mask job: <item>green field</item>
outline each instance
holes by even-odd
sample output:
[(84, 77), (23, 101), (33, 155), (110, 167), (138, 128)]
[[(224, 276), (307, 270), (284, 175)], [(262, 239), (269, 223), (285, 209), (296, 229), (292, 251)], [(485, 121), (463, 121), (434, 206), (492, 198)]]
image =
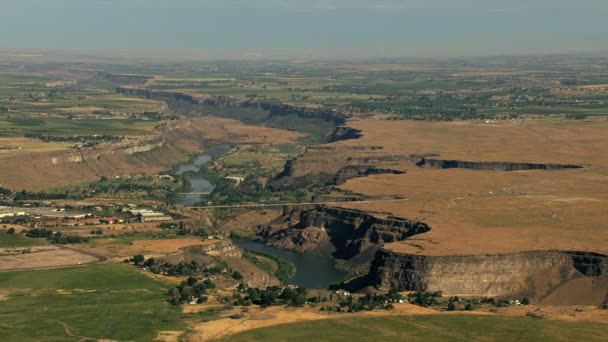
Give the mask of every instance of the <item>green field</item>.
[(46, 118), (42, 119), (34, 118), (10, 118), (4, 119), (0, 118), (0, 136), (22, 136), (26, 134), (63, 135), (71, 135), (75, 134), (82, 135), (96, 134), (101, 135), (105, 134), (118, 136), (121, 135), (142, 135), (149, 134), (158, 123), (152, 121), (133, 119), (79, 119), (75, 120), (59, 118)]
[(179, 307), (170, 305), (164, 301), (164, 294), (168, 286), (138, 273), (126, 265), (114, 264), (67, 269), (27, 272), (12, 272), (0, 273), (0, 289), (9, 291), (8, 299), (0, 302), (0, 333), (2, 341), (77, 341), (85, 337), (99, 339), (149, 341), (155, 338), (158, 331), (185, 329)]
[(43, 242), (35, 239), (25, 237), (17, 233), (13, 234), (7, 234), (4, 230), (0, 230), (0, 248), (13, 247), (26, 247), (35, 246), (43, 244)]
[(546, 320), (523, 317), (510, 317), (463, 315), (432, 315), (420, 316), (363, 317), (314, 321), (288, 324), (253, 330), (226, 337), (222, 341), (364, 341), (557, 341), (606, 341), (608, 337), (608, 324), (585, 322), (567, 322)]

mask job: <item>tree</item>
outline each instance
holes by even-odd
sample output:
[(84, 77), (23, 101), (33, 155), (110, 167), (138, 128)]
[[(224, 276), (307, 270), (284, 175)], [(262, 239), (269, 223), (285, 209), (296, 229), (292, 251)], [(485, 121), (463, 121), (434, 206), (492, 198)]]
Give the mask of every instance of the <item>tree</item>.
[(455, 311), (456, 309), (456, 304), (455, 306), (454, 302), (449, 302), (447, 308), (448, 311)]
[(232, 278), (236, 280), (241, 280), (243, 277), (241, 273), (237, 271), (234, 271), (232, 275)]
[(132, 260), (136, 265), (140, 265), (144, 262), (145, 258), (143, 255), (139, 254), (140, 255), (135, 255), (132, 259)]
[(524, 297), (521, 302), (522, 305), (529, 305), (530, 303), (529, 299), (528, 297)]
[(15, 233), (15, 229), (11, 227), (11, 229), (10, 227), (7, 231), (7, 234), (11, 235)]

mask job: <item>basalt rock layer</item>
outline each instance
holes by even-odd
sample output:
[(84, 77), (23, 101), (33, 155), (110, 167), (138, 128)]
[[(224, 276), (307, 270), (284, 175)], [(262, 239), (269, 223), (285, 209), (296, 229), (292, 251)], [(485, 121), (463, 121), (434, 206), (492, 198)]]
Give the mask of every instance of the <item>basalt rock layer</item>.
[(512, 171), (537, 170), (550, 170), (573, 169), (583, 168), (579, 165), (563, 164), (544, 164), (521, 162), (481, 162), (473, 161), (451, 160), (445, 160), (424, 158), (417, 163), (418, 167), (428, 168), (443, 169), (457, 168), (477, 170)]
[(526, 295), (538, 298), (543, 298), (567, 282), (580, 277), (604, 277), (608, 275), (608, 256), (594, 253), (565, 251), (531, 251), (508, 254), (490, 255), (433, 256), (401, 254), (382, 249), (376, 253), (368, 275), (369, 284), (381, 290), (387, 290), (393, 288), (403, 291), (439, 291), (448, 296), (478, 296), (487, 297), (517, 295)]
[[(391, 216), (383, 218), (368, 214), (362, 211), (356, 210), (323, 206), (317, 206), (312, 209), (302, 210), (299, 214), (299, 223), (288, 229), (280, 230), (274, 234), (267, 232), (265, 237), (275, 244), (299, 250), (308, 250), (317, 248), (320, 244), (328, 242), (333, 246), (333, 256), (344, 259), (349, 259), (366, 252), (369, 248), (377, 248), (384, 243), (400, 241), (414, 235), (429, 231), (430, 227), (424, 223), (403, 218)], [(315, 234), (311, 234), (311, 228), (315, 230)]]

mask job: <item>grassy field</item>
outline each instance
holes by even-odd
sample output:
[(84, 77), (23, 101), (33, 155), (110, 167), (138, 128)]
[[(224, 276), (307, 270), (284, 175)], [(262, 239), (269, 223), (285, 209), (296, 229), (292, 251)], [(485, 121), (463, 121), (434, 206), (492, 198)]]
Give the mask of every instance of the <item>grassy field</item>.
[(8, 299), (0, 302), (0, 330), (3, 336), (2, 341), (75, 341), (85, 337), (100, 339), (148, 341), (153, 339), (160, 330), (179, 330), (184, 327), (180, 317), (179, 309), (164, 302), (165, 285), (138, 273), (124, 265), (101, 265), (81, 268), (28, 272), (14, 272), (0, 273), (0, 289), (8, 292)]
[(542, 320), (523, 317), (509, 317), (458, 315), (431, 315), (427, 316), (406, 316), (351, 318), (324, 320), (288, 324), (253, 330), (226, 337), (221, 341), (413, 341), (470, 341), (474, 340), (493, 341), (582, 341), (605, 341), (608, 337), (608, 324), (584, 322), (569, 322)]
[(105, 134), (118, 136), (123, 135), (142, 135), (149, 134), (157, 124), (152, 121), (133, 119), (79, 119), (75, 120), (64, 118), (8, 118), (4, 119), (0, 119), (0, 136), (22, 136), (25, 134), (39, 134), (60, 136), (77, 134), (82, 135), (96, 134), (101, 135)]
[(0, 229), (0, 248), (13, 247), (26, 247), (35, 246), (43, 244), (41, 241), (34, 239), (28, 238), (16, 233), (14, 234), (8, 234), (4, 231)]

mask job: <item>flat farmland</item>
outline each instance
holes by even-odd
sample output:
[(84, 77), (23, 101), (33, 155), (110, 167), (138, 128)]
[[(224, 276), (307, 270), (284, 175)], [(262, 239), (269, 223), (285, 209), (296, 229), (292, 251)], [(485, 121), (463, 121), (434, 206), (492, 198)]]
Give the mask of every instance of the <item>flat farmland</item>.
[(418, 341), (439, 340), (462, 341), (480, 340), (499, 341), (528, 340), (576, 340), (601, 341), (607, 338), (608, 327), (601, 323), (577, 322), (578, 323), (539, 320), (523, 317), (504, 317), (473, 315), (430, 315), (422, 316), (361, 317), (340, 319), (319, 320), (286, 324), (252, 330), (242, 333), (225, 337), (222, 341), (309, 341), (313, 340), (322, 341), (368, 341), (370, 338), (377, 341), (393, 341), (397, 340)]
[(381, 145), (383, 149), (374, 153), (378, 155), (434, 154), (431, 158), (451, 160), (578, 164), (585, 167), (580, 169), (512, 171), (419, 168), (411, 161), (393, 161), (393, 167), (408, 171), (400, 175), (379, 175), (353, 179), (342, 185), (341, 189), (370, 196), (403, 196), (409, 200), (401, 202), (362, 204), (345, 204), (341, 206), (380, 212), (387, 212), (428, 223), (432, 231), (384, 246), (393, 251), (426, 255), (504, 253), (517, 251), (557, 249), (608, 252), (608, 227), (607, 223), (608, 193), (608, 157), (602, 152), (608, 148), (607, 121), (577, 122), (565, 120), (534, 120), (519, 124), (390, 122), (370, 121), (352, 121), (353, 126), (363, 131), (362, 139), (339, 142), (338, 145), (357, 146)]
[[(125, 265), (114, 264), (82, 267), (66, 269), (0, 273), (0, 288), (3, 293), (0, 303), (0, 315), (4, 318), (0, 326), (4, 341), (34, 341), (49, 340), (76, 341), (85, 339), (94, 340), (102, 339), (111, 340), (152, 340), (163, 331), (183, 331), (185, 325), (180, 314), (179, 307), (164, 302), (164, 294), (168, 286), (139, 273)], [(36, 325), (36, 329), (32, 329), (32, 325)]]
[[(98, 258), (80, 252), (75, 250), (53, 246), (35, 246), (3, 255), (0, 255), (0, 271), (32, 269), (54, 268), (94, 263), (98, 261)], [(22, 250), (27, 250), (23, 253)]]

